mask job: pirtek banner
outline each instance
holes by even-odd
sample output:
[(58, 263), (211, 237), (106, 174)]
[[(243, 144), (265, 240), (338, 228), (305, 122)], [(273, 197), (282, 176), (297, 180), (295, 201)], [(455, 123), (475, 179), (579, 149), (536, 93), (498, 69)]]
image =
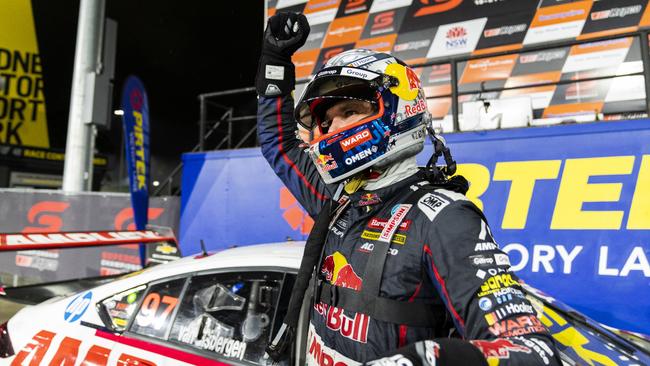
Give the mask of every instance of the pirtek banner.
[[(8, 190), (0, 190), (0, 233), (22, 233), (26, 235), (32, 233), (78, 231), (134, 230), (135, 224), (128, 194), (110, 194), (93, 193), (65, 194), (55, 191)], [(88, 248), (69, 250), (41, 250), (0, 253), (0, 281), (9, 287), (30, 282), (56, 281), (74, 278), (114, 274), (140, 269), (140, 256), (137, 247), (127, 246), (100, 248)], [(156, 197), (151, 199), (151, 206), (148, 213), (150, 224), (171, 227), (176, 230), (179, 214), (179, 200), (175, 197)]]
[[(510, 255), (512, 266), (524, 280), (606, 324), (650, 334), (649, 292), (650, 266), (650, 120), (621, 121), (447, 135), (447, 140), (459, 165), (459, 171), (472, 182), (468, 196), (485, 212), (497, 242)], [(201, 238), (213, 249), (255, 243), (305, 239), (311, 222), (274, 174), (257, 149), (184, 155), (181, 232), (180, 242), (184, 253), (196, 252)], [(432, 150), (429, 144), (418, 158), (421, 165), (425, 164)]]
[(122, 95), (122, 103), (126, 153), (129, 176), (132, 205), (134, 211), (136, 228), (140, 231), (144, 229), (147, 223), (147, 212), (149, 196), (148, 189), (150, 173), (149, 126), (148, 98), (142, 82), (136, 76), (130, 76), (125, 83)]

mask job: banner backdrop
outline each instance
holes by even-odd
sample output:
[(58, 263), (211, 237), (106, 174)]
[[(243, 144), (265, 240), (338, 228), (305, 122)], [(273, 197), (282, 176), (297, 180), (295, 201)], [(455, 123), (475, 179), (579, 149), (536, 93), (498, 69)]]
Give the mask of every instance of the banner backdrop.
[(131, 198), (134, 214), (136, 227), (139, 231), (145, 229), (147, 222), (147, 214), (149, 196), (148, 191), (150, 171), (149, 128), (149, 115), (147, 94), (141, 81), (136, 76), (130, 76), (126, 82), (122, 94), (123, 123), (124, 127), (126, 156), (129, 175)]
[[(128, 194), (116, 193), (91, 193), (65, 194), (59, 191), (8, 189), (1, 189), (0, 197), (0, 233), (31, 233), (75, 231), (135, 230), (134, 217)], [(123, 273), (141, 268), (138, 246), (125, 245), (102, 248), (87, 248), (71, 250), (40, 250), (0, 253), (0, 281), (8, 287), (25, 284), (16, 280), (40, 283), (44, 281), (58, 281), (74, 278)], [(177, 197), (153, 197), (148, 212), (149, 222), (154, 225), (171, 227), (177, 233), (180, 201)]]
[[(605, 324), (650, 334), (650, 263), (650, 120), (636, 120), (482, 132), (447, 135), (447, 139), (461, 171), (472, 183), (468, 196), (485, 212), (500, 247), (510, 254), (512, 266), (524, 280), (573, 306)], [(201, 238), (212, 249), (257, 243), (305, 239), (312, 222), (268, 166), (258, 149), (237, 150), (184, 155), (183, 186), (181, 201), (181, 247), (184, 254), (198, 252)], [(429, 144), (417, 159), (424, 165), (432, 150)]]
[(0, 80), (0, 126), (0, 144), (26, 146), (45, 148), (50, 148), (47, 122), (44, 91), (43, 66), (39, 51), (32, 11), (32, 5), (30, 0), (8, 0), (2, 2), (2, 11), (0, 11)]
[[(131, 199), (134, 215), (136, 229), (144, 230), (147, 224), (147, 214), (149, 203), (150, 160), (149, 139), (149, 121), (148, 98), (143, 83), (136, 76), (129, 76), (125, 83), (122, 94), (123, 123), (125, 136), (126, 159), (130, 185)], [(140, 244), (140, 258), (144, 267), (146, 247)]]

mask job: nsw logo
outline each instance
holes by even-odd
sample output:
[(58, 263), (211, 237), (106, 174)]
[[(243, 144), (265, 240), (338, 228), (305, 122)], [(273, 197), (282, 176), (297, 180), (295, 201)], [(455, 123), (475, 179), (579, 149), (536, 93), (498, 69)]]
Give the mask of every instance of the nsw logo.
[(461, 26), (457, 26), (449, 29), (446, 34), (446, 42), (445, 44), (448, 49), (453, 49), (467, 46), (468, 40), (468, 34), (467, 29)]
[(64, 320), (70, 323), (77, 321), (85, 312), (88, 308), (91, 302), (92, 296), (92, 292), (90, 291), (86, 293), (78, 296), (71, 301), (67, 306), (64, 313)]

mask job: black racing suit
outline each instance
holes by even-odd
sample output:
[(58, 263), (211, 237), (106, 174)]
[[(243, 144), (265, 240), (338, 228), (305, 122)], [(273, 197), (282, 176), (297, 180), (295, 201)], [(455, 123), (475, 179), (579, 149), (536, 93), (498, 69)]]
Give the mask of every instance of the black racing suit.
[[(496, 245), (481, 211), (463, 195), (443, 188), (430, 187), (412, 193), (425, 176), (418, 173), (395, 184), (373, 191), (358, 191), (350, 196), (350, 205), (336, 220), (329, 231), (320, 268), (321, 278), (333, 285), (358, 290), (363, 286), (366, 263), (375, 246), (377, 238), (397, 207), (412, 194), (416, 194), (417, 204), (413, 204), (392, 238), (380, 283), (380, 296), (405, 302), (425, 303), (434, 311), (435, 324), (425, 327), (409, 326), (342, 309), (323, 303), (317, 298), (312, 311), (307, 346), (307, 362), (311, 365), (353, 365), (375, 359), (388, 351), (423, 340), (453, 336), (472, 341), (485, 355), (499, 360), (501, 365), (558, 365), (559, 357), (549, 333), (536, 317), (536, 311), (522, 293), (516, 274), (509, 272), (508, 258)], [(258, 114), (258, 132), (263, 154), (276, 173), (313, 218), (318, 213), (326, 200), (332, 197), (335, 187), (325, 185), (296, 135), (296, 123), (292, 116), (293, 100), (291, 96), (272, 98), (259, 97)]]

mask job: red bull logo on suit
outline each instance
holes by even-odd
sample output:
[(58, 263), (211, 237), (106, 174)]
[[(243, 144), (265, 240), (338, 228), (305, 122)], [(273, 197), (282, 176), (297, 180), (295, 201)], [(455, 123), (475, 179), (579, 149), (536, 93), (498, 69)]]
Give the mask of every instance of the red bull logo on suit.
[(321, 269), (321, 273), (325, 275), (325, 279), (333, 285), (348, 288), (359, 291), (362, 285), (362, 280), (355, 272), (352, 266), (348, 263), (346, 258), (338, 251), (328, 256), (324, 259)]

